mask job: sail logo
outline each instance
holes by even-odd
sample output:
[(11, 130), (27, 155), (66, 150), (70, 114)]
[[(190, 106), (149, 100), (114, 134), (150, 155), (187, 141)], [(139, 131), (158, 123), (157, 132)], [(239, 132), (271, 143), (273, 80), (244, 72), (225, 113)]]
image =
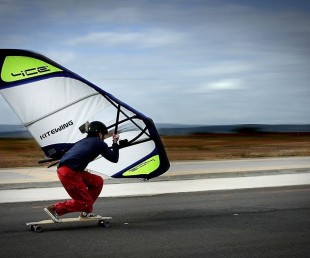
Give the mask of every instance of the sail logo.
[(57, 72), (61, 72), (62, 70), (44, 61), (35, 58), (22, 56), (7, 56), (4, 61), (1, 72), (1, 79), (5, 82), (13, 82), (39, 76)]
[(150, 159), (146, 161), (141, 163), (135, 167), (129, 170), (128, 172), (134, 173), (135, 171), (145, 166), (146, 166), (151, 162), (155, 162), (155, 159)]
[(41, 136), (40, 134), (40, 139), (43, 140), (50, 136), (51, 136), (59, 132), (64, 130), (69, 127), (73, 125), (73, 121), (71, 120), (67, 122), (68, 123), (63, 124), (56, 128), (54, 128), (51, 130), (47, 132), (42, 134)]
[(19, 71), (21, 72), (14, 74), (15, 73), (11, 73), (11, 76), (14, 77), (20, 76), (25, 77), (30, 77), (38, 75), (40, 73), (45, 73), (51, 71), (48, 66), (40, 66), (42, 67), (30, 68), (25, 70)]
[(142, 162), (134, 167), (123, 173), (123, 176), (132, 176), (143, 175), (147, 175), (151, 173), (157, 169), (159, 167), (160, 163), (159, 155), (156, 155)]

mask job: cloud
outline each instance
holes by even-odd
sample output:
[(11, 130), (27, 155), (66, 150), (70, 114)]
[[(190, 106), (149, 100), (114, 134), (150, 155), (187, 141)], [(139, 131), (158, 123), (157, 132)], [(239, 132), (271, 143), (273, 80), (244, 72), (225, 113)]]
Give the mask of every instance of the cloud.
[(240, 79), (225, 79), (227, 80), (222, 80), (214, 82), (209, 83), (206, 87), (212, 90), (231, 90), (242, 89), (242, 83)]
[(206, 82), (198, 83), (195, 87), (191, 87), (187, 89), (187, 92), (194, 94), (209, 94), (212, 92), (219, 91), (227, 91), (240, 90), (244, 89), (242, 80), (238, 78), (239, 79), (233, 78), (229, 78), (231, 79), (224, 79)]
[(160, 29), (151, 29), (153, 30), (140, 31), (118, 32), (93, 32), (83, 36), (74, 38), (66, 43), (69, 45), (77, 46), (88, 45), (94, 45), (98, 47), (103, 47), (101, 46), (109, 47), (130, 46), (146, 48), (160, 47), (164, 46), (171, 45), (182, 40), (183, 35), (181, 33)]
[(42, 54), (49, 57), (51, 59), (63, 65), (75, 63), (74, 62), (78, 58), (75, 52), (66, 50), (65, 51), (63, 50), (51, 49), (49, 50), (48, 50), (43, 53)]
[(0, 45), (5, 46), (9, 46), (15, 44), (13, 45), (17, 44), (15, 45), (21, 44), (21, 45), (26, 43), (28, 41), (26, 37), (16, 34), (14, 35), (10, 35), (6, 37), (0, 37)]
[(254, 71), (256, 68), (252, 63), (243, 61), (220, 61), (218, 62), (214, 62), (210, 63), (207, 67), (201, 67), (193, 69), (187, 73), (191, 75), (192, 76), (200, 76), (204, 77), (215, 76), (225, 76), (233, 74), (235, 75), (238, 74), (245, 74)]

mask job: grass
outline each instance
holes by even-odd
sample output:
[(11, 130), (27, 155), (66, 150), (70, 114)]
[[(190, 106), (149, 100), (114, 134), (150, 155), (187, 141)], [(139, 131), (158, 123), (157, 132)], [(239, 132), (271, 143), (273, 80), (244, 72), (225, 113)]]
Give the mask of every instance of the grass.
[(42, 152), (40, 148), (37, 144), (33, 139), (13, 139), (0, 139), (0, 157), (1, 155), (0, 164), (0, 168), (11, 167), (29, 167), (36, 166), (38, 160), (44, 157), (44, 153)]
[(274, 157), (308, 156), (310, 156), (310, 134), (261, 134), (208, 134), (185, 137), (164, 137), (163, 140), (165, 146), (170, 160), (213, 160), (230, 159), (251, 158)]
[[(256, 134), (207, 134), (187, 136), (174, 136), (161, 137), (165, 146), (170, 161), (185, 160), (214, 160), (252, 158), (279, 157), (306, 156), (310, 156), (310, 133), (304, 134), (293, 133), (269, 134), (258, 133)], [(0, 139), (0, 168), (11, 167), (27, 167), (38, 166), (37, 161), (44, 158), (44, 154), (33, 139)]]

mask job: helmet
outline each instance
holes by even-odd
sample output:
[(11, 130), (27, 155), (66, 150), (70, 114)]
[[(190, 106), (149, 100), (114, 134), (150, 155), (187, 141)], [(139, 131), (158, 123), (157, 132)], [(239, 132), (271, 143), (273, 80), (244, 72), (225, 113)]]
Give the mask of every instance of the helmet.
[(100, 132), (104, 135), (108, 133), (107, 127), (101, 122), (99, 121), (94, 121), (90, 123), (88, 127), (88, 133), (93, 134), (97, 134), (97, 136)]

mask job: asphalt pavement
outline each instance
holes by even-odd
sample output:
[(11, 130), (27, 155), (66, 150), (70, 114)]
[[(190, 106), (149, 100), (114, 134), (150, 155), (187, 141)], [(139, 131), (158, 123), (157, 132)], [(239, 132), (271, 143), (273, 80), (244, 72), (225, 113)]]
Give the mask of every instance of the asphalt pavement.
[[(58, 181), (55, 169), (38, 168), (0, 169), (0, 242), (1, 248), (0, 257), (140, 257), (265, 257), (310, 257), (310, 157), (296, 157), (294, 158), (184, 162), (173, 162), (170, 170), (162, 176), (144, 183), (136, 179), (124, 180), (105, 178), (105, 184), (100, 198), (95, 202), (95, 212), (113, 217), (112, 228), (108, 229), (89, 224), (60, 224), (46, 225), (42, 233), (31, 232), (26, 226), (26, 222), (48, 219), (42, 209), (53, 202), (69, 198)], [(75, 213), (63, 217), (79, 216)]]
[[(183, 257), (221, 257), (225, 258), (260, 257), (264, 258), (285, 257), (308, 258), (310, 251), (310, 185), (286, 187), (213, 191), (169, 194), (150, 196), (111, 198), (99, 198), (95, 205), (95, 211), (107, 216), (113, 216), (112, 227), (108, 229), (99, 227), (95, 224), (60, 224), (46, 225), (42, 233), (31, 232), (24, 223), (32, 221), (48, 218), (42, 209), (52, 201), (38, 202), (4, 203), (0, 204), (1, 211), (0, 222), (0, 233), (1, 257), (65, 257), (100, 257), (133, 258), (156, 257), (160, 258)], [(77, 216), (76, 213), (69, 216)]]

